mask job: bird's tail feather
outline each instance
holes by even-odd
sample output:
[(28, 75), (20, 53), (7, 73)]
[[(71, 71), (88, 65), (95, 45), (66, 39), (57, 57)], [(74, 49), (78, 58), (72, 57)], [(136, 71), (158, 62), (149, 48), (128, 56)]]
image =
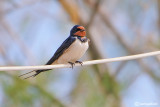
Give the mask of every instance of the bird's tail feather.
[(17, 77), (23, 77), (21, 78), (26, 79), (37, 76), (39, 73), (50, 70), (51, 69), (48, 69), (44, 70), (34, 70), (26, 73), (19, 76)]

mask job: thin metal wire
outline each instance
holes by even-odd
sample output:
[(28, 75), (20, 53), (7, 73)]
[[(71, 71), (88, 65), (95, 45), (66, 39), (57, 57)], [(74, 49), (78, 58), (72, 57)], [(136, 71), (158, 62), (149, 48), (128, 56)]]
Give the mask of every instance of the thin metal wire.
[[(128, 56), (119, 57), (115, 58), (101, 59), (97, 60), (85, 61), (83, 62), (83, 66), (91, 65), (96, 64), (106, 63), (113, 62), (124, 61), (137, 59), (153, 56), (160, 55), (160, 51), (154, 51), (156, 52), (152, 52), (140, 54)], [(69, 64), (58, 64), (56, 65), (49, 65), (33, 66), (10, 66), (0, 67), (0, 71), (16, 71), (31, 70), (37, 70), (48, 69), (63, 68), (68, 68), (72, 66)], [(81, 66), (81, 64), (75, 64), (75, 66)]]

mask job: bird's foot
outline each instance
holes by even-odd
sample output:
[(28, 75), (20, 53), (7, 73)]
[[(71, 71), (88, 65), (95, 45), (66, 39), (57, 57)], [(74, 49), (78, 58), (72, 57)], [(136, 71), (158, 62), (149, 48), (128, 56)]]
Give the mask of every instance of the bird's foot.
[(74, 68), (72, 67), (76, 64), (72, 62), (68, 62), (71, 66), (72, 70)]
[(84, 62), (79, 61), (74, 62), (77, 63), (81, 64), (82, 67), (83, 63)]

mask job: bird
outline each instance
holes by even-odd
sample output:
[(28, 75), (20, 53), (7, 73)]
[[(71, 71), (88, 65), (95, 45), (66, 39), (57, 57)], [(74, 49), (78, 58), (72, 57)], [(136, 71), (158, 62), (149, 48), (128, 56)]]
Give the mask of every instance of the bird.
[[(79, 60), (85, 53), (89, 47), (90, 40), (86, 37), (86, 31), (84, 27), (80, 25), (76, 25), (70, 30), (70, 34), (68, 38), (64, 41), (56, 51), (52, 57), (45, 65), (63, 64), (67, 64), (67, 63), (71, 64), (72, 70), (75, 63), (77, 63), (81, 64), (81, 67), (83, 63), (80, 61)], [(31, 78), (29, 77), (34, 77), (41, 73), (52, 69), (45, 69), (41, 70), (42, 69), (38, 70), (34, 70), (24, 74), (23, 74), (18, 77), (22, 77), (28, 75), (30, 76), (28, 76), (23, 79)]]

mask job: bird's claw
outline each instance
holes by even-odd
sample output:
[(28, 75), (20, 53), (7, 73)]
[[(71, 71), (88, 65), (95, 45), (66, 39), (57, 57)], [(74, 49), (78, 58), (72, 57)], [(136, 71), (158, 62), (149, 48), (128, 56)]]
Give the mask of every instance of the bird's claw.
[(72, 67), (76, 64), (72, 62), (68, 62), (71, 66), (72, 70), (74, 68)]
[(74, 62), (77, 63), (81, 64), (82, 67), (83, 63), (84, 62), (79, 61)]

